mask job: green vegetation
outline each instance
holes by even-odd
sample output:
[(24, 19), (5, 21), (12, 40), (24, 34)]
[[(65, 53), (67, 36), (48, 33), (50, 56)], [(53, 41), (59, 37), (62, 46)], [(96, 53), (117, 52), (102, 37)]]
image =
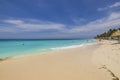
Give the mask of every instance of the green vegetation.
[(97, 39), (108, 39), (115, 31), (120, 30), (120, 28), (116, 29), (110, 29), (106, 32), (103, 33), (96, 36), (94, 37)]

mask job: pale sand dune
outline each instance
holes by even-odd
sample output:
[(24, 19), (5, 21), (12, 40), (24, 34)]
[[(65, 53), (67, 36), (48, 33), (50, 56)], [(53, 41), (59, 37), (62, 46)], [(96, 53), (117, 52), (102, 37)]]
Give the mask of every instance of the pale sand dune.
[[(62, 50), (58, 51), (53, 51), (45, 53), (41, 55), (36, 55), (25, 57), (21, 57), (13, 59), (6, 60), (1, 62), (0, 65), (0, 80), (110, 80), (112, 79), (110, 74), (106, 71), (104, 69), (100, 69), (98, 68), (102, 66), (100, 59), (105, 60), (106, 57), (102, 58), (99, 58), (103, 56), (96, 55), (101, 53), (101, 50), (103, 50), (103, 52), (108, 48), (104, 47), (101, 47), (104, 45), (100, 45), (96, 44), (98, 45), (91, 45), (79, 48)], [(108, 45), (105, 41), (106, 46), (110, 46), (112, 45)], [(107, 51), (109, 51), (110, 47)], [(114, 65), (117, 66), (119, 65)], [(113, 58), (112, 56), (111, 58)], [(111, 52), (110, 53), (111, 55)]]

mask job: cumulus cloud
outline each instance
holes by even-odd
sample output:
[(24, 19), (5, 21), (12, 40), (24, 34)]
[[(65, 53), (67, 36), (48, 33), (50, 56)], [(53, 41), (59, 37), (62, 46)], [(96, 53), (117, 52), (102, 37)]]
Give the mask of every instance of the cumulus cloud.
[(120, 7), (120, 2), (117, 2), (113, 4), (102, 8), (98, 8), (97, 10), (99, 11), (103, 11), (108, 9)]

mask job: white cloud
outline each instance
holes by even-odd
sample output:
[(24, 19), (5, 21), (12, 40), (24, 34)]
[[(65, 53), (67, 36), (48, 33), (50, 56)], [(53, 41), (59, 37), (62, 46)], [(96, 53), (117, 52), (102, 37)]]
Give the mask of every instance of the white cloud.
[(108, 6), (109, 8), (120, 7), (120, 2), (117, 2), (112, 5)]
[(36, 31), (49, 30), (54, 30), (52, 29), (57, 30), (62, 30), (65, 26), (63, 24), (50, 22), (45, 22), (47, 23), (37, 20), (31, 20), (33, 19), (27, 20), (13, 19), (10, 19), (2, 21), (4, 22), (11, 25), (11, 26), (8, 27), (11, 28), (16, 28), (20, 30), (18, 31)]
[(98, 19), (94, 21), (92, 21), (85, 25), (79, 26), (75, 26), (75, 28), (71, 29), (70, 32), (73, 33), (79, 32), (84, 33), (90, 33), (91, 31), (91, 33), (95, 31), (95, 32), (98, 31), (96, 32), (103, 31), (104, 31), (108, 29), (113, 28), (120, 26), (120, 13), (111, 13), (109, 16), (104, 18)]
[(97, 11), (103, 11), (109, 8), (105, 7), (103, 8), (98, 8)]
[(0, 32), (3, 33), (1, 32), (6, 32), (11, 33), (15, 32), (15, 29), (14, 29), (3, 27), (4, 28), (0, 28)]
[(39, 20), (35, 20), (29, 19), (31, 20), (26, 19), (26, 20), (19, 19), (3, 20), (3, 22), (7, 23), (7, 27), (6, 25), (2, 26), (4, 27), (0, 26), (1, 28), (0, 27), (0, 32), (10, 32), (8, 33), (15, 32), (30, 32), (50, 30), (56, 30), (55, 32), (51, 33), (47, 32), (49, 33), (44, 33), (48, 35), (49, 34), (50, 34), (49, 36), (55, 35), (58, 36), (74, 36), (85, 35), (83, 36), (87, 35), (85, 36), (90, 35), (94, 35), (92, 34), (96, 35), (98, 33), (103, 31), (103, 32), (111, 28), (115, 28), (119, 26), (120, 26), (120, 13), (116, 12), (114, 12), (112, 13), (106, 17), (103, 17), (103, 18), (92, 21), (91, 21), (88, 23), (84, 25), (77, 25), (79, 26), (73, 25), (71, 28), (67, 28), (68, 25), (52, 22), (46, 21), (48, 22), (44, 22)]
[(4, 22), (12, 24), (17, 24), (15, 25), (19, 24), (23, 24), (23, 21), (21, 20), (4, 20)]
[(117, 2), (113, 4), (102, 8), (98, 8), (97, 10), (99, 11), (103, 11), (108, 9), (120, 7), (120, 2)]
[(86, 21), (87, 20), (83, 18), (79, 18), (75, 19), (73, 17), (73, 22), (77, 24), (78, 24), (82, 23)]
[(120, 17), (120, 13), (113, 13), (108, 17), (108, 21), (109, 20), (119, 19)]

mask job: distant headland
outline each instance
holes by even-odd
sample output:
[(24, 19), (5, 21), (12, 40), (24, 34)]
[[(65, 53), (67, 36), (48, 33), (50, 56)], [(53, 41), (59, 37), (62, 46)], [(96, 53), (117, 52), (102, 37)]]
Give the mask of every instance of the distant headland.
[(118, 29), (109, 29), (108, 31), (101, 34), (99, 34), (93, 38), (98, 39), (114, 39), (119, 40), (120, 38), (120, 28), (116, 28)]

